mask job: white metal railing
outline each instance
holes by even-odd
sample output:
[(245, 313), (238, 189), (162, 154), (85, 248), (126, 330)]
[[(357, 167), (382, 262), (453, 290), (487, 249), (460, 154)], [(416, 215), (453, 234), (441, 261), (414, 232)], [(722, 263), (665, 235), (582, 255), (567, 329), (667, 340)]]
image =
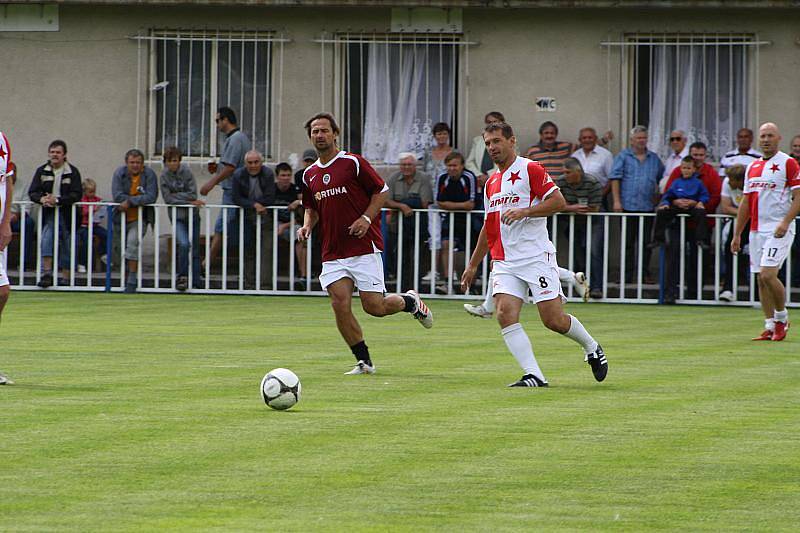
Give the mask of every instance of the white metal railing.
[[(324, 294), (316, 280), (322, 264), (316, 233), (303, 248), (294, 240), (299, 224), (293, 214), (287, 224), (287, 236), (278, 235), (280, 206), (271, 206), (265, 219), (255, 219), (239, 206), (209, 205), (201, 207), (155, 204), (152, 225), (146, 225), (144, 209), (140, 206), (135, 231), (139, 243), (135, 275), (138, 292), (177, 292), (180, 255), (186, 253), (188, 292), (236, 294)], [(667, 246), (649, 251), (645, 231), (654, 219), (654, 214), (594, 213), (588, 215), (560, 214), (549, 219), (551, 239), (558, 248), (559, 266), (584, 271), (599, 302), (656, 303), (673, 298), (677, 303), (720, 304), (727, 262), (722, 227), (731, 217), (713, 214), (712, 248), (706, 251), (690, 241), (686, 217), (682, 216), (669, 228)], [(481, 211), (457, 212), (417, 209), (408, 217), (392, 210), (383, 210), (384, 262), (387, 291), (414, 289), (427, 297), (474, 298), (487, 287), (490, 265), (488, 259), (484, 260), (471, 295), (460, 294), (459, 276), (473, 251), (483, 216)], [(53, 217), (53, 290), (122, 291), (126, 285), (125, 238), (128, 224), (111, 203), (77, 204)], [(35, 265), (26, 265), (27, 209), (20, 209), (18, 244), (9, 247), (18, 255), (6, 268), (14, 289), (37, 289), (43, 275), (42, 229), (47, 222), (41, 208), (35, 218)], [(110, 220), (106, 249), (94, 249), (96, 210), (88, 210), (86, 272), (77, 272), (77, 254), (80, 205), (100, 206)], [(748, 260), (745, 254), (731, 257), (727, 268), (733, 301), (725, 305), (754, 305), (757, 301), (755, 277), (739, 262)], [(800, 307), (800, 287), (794, 278), (798, 242), (786, 261), (783, 278), (787, 289), (787, 306)], [(210, 258), (213, 221), (219, 211), (235, 210), (232, 224), (223, 226), (221, 258)], [(180, 210), (186, 210), (189, 248), (182, 252), (179, 248), (175, 221)], [(441, 247), (428, 236), (428, 217), (442, 217)], [(195, 250), (203, 261), (199, 274), (192, 265)], [(564, 293), (571, 299), (577, 299), (574, 287), (565, 282)], [(65, 275), (59, 276), (58, 263), (67, 264)], [(96, 255), (107, 256), (98, 266)], [(68, 225), (63, 240), (57, 237)]]

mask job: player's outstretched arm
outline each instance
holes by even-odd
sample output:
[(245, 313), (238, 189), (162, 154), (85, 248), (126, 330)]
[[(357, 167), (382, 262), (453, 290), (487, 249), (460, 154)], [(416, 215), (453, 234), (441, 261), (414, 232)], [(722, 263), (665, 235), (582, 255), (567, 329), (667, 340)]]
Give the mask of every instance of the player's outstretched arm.
[(313, 229), (318, 222), (319, 218), (318, 212), (314, 209), (309, 207), (304, 210), (304, 222), (302, 227), (297, 230), (297, 237), (298, 241), (303, 242), (307, 241), (311, 236)]
[(739, 206), (735, 222), (734, 233), (732, 238), (730, 247), (733, 254), (738, 254), (741, 248), (741, 235), (750, 217), (749, 196), (745, 194)]
[(461, 288), (463, 292), (467, 292), (473, 281), (478, 267), (488, 252), (488, 243), (486, 233), (485, 223), (477, 240), (475, 248), (468, 264), (461, 277)]

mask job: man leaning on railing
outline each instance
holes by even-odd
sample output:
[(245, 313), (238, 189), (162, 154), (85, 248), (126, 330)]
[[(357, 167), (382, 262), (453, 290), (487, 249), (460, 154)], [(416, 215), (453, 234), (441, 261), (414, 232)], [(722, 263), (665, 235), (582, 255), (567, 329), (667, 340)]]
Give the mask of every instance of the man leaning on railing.
[[(114, 232), (120, 237), (124, 226), (124, 258), (127, 268), (125, 293), (134, 293), (138, 286), (139, 249), (140, 243), (139, 226), (141, 225), (141, 238), (146, 232), (147, 226), (154, 224), (155, 214), (154, 208), (149, 206), (157, 201), (158, 187), (156, 173), (149, 167), (145, 166), (143, 153), (137, 149), (131, 149), (125, 155), (125, 165), (118, 167), (112, 176), (112, 193), (114, 201), (118, 203), (114, 220)], [(114, 239), (115, 249), (119, 246), (122, 237)], [(113, 254), (114, 259), (120, 257), (116, 249)]]

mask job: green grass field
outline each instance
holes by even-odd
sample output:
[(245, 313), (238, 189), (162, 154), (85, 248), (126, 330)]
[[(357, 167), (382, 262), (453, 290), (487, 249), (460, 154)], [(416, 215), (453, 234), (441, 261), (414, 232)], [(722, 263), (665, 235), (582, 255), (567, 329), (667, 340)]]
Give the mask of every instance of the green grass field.
[[(571, 304), (567, 306), (604, 345), (611, 364), (607, 381), (596, 384), (578, 346), (540, 326), (534, 307), (526, 306), (523, 321), (551, 387), (547, 389), (509, 389), (504, 386), (522, 374), (503, 343), (496, 322), (467, 317), (458, 302), (430, 301), (437, 324), (428, 332), (406, 315), (377, 319), (358, 313), (379, 372), (373, 376), (342, 376), (354, 361), (336, 331), (328, 299), (153, 295), (52, 294), (15, 292), (0, 328), (0, 368), (18, 382), (0, 389), (0, 531), (82, 530), (409, 530), (766, 530), (796, 530), (800, 521), (800, 332), (791, 333), (784, 343), (752, 343), (747, 339), (761, 330), (760, 312), (752, 309)], [(271, 411), (258, 397), (260, 377), (278, 365), (293, 369), (302, 379), (304, 397), (290, 412)]]

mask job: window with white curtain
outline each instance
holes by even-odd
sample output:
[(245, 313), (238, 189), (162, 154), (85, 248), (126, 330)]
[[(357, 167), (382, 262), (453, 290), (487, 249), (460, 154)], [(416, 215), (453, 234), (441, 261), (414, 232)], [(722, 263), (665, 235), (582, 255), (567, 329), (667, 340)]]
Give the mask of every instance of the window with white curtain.
[(167, 146), (178, 146), (187, 157), (205, 157), (218, 155), (223, 138), (217, 132), (215, 122), (216, 110), (222, 106), (232, 107), (237, 116), (239, 126), (253, 142), (253, 146), (269, 158), (274, 150), (272, 141), (276, 133), (273, 127), (273, 55), (276, 42), (281, 42), (268, 32), (154, 31), (150, 38), (150, 108), (149, 121), (150, 155), (159, 156)]
[(647, 34), (627, 37), (629, 64), (632, 68), (632, 90), (628, 92), (631, 98), (632, 120), (630, 125), (641, 124), (648, 126), (650, 132), (649, 147), (660, 155), (666, 156), (669, 149), (668, 137), (671, 131), (678, 129), (686, 132), (690, 142), (701, 141), (708, 145), (710, 158), (717, 160), (727, 151), (735, 147), (737, 130), (743, 127), (753, 127), (753, 96), (751, 88), (751, 75), (758, 50), (753, 36), (748, 34)]
[(444, 122), (450, 125), (455, 137), (459, 122), (458, 95), (460, 75), (459, 62), (461, 37), (455, 36), (393, 34), (371, 35), (360, 34), (356, 36), (338, 36), (343, 72), (343, 119), (342, 145), (351, 151), (360, 153), (370, 161), (396, 163), (398, 154), (405, 151), (416, 153), (420, 158), (432, 143), (432, 126), (438, 122)]

